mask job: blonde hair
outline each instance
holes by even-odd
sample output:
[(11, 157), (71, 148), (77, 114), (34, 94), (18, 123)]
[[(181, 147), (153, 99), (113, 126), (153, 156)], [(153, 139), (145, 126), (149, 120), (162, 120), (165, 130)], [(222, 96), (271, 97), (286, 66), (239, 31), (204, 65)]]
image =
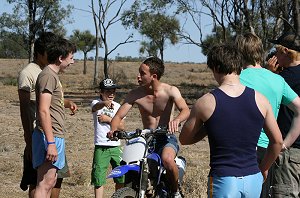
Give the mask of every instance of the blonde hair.
[(287, 50), (287, 54), (291, 59), (293, 61), (300, 61), (300, 52), (287, 48), (281, 45), (276, 45), (275, 47), (277, 51), (284, 52), (286, 48)]

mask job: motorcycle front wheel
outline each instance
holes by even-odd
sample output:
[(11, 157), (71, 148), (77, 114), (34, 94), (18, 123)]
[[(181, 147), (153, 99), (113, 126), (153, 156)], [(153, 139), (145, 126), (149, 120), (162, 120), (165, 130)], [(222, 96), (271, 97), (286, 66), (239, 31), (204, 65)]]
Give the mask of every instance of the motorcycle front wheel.
[(134, 189), (127, 187), (123, 187), (125, 188), (121, 188), (116, 191), (112, 196), (111, 198), (134, 198), (138, 197), (137, 193)]

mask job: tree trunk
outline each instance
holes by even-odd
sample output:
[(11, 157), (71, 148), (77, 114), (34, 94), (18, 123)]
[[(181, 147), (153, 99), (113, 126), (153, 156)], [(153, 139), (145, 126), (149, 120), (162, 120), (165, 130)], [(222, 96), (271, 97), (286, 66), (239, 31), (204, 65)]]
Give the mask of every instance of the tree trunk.
[(160, 52), (161, 60), (164, 64), (164, 50), (165, 49), (161, 48), (159, 50)]
[(29, 62), (33, 61), (34, 57), (33, 53), (34, 51), (34, 47), (35, 31), (34, 33), (35, 14), (34, 4), (33, 0), (28, 0), (27, 4), (29, 13), (29, 29), (28, 46), (28, 62)]
[(94, 9), (94, 5), (93, 0), (91, 0), (92, 10), (93, 18), (95, 27), (96, 37), (95, 35), (96, 39), (96, 49), (94, 68), (94, 72), (93, 85), (97, 85), (97, 81), (99, 77), (99, 71), (98, 73), (99, 68), (98, 63), (98, 59), (99, 47), (98, 49), (99, 43), (99, 26), (97, 25), (96, 14)]
[(284, 1), (283, 2), (284, 5), (282, 6), (284, 7), (283, 12), (283, 17), (285, 20), (283, 21), (283, 25), (284, 29), (283, 27), (283, 32), (289, 32), (291, 28), (291, 27), (288, 21), (289, 17), (288, 1), (286, 0)]
[(109, 78), (108, 71), (108, 58), (107, 54), (105, 54), (103, 62), (104, 62), (104, 74), (105, 78)]
[(106, 30), (104, 30), (105, 34), (104, 32), (104, 39), (102, 40), (104, 47), (104, 61), (103, 59), (104, 63), (104, 76), (105, 78), (109, 78), (108, 69), (108, 65), (109, 67), (108, 62), (108, 46), (106, 36)]
[(294, 27), (297, 35), (300, 37), (300, 11), (299, 11), (300, 9), (299, 0), (294, 0), (293, 3), (293, 9), (294, 7), (293, 13)]
[(87, 72), (87, 67), (86, 63), (87, 59), (87, 52), (84, 52), (84, 63), (83, 74), (85, 75)]

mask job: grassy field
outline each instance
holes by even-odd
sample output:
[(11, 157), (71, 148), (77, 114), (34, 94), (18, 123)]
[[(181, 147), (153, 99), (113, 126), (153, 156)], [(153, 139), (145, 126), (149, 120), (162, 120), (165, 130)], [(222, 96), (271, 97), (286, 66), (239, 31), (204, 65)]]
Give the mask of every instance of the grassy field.
[[(82, 75), (83, 65), (82, 61), (78, 61), (67, 70), (66, 73), (60, 75), (61, 80), (65, 91), (65, 97), (75, 101), (79, 107), (78, 113), (74, 116), (67, 115), (66, 151), (72, 176), (64, 180), (61, 193), (62, 198), (76, 197), (80, 198), (89, 197), (93, 197), (93, 186), (90, 185), (90, 179), (92, 159), (94, 146), (93, 143), (93, 127), (91, 111), (89, 105), (93, 98), (97, 97), (97, 91), (93, 85), (93, 75), (94, 67), (93, 62), (88, 62), (88, 74)], [(23, 131), (20, 118), (18, 97), (17, 92), (16, 79), (19, 71), (27, 64), (27, 60), (12, 60), (0, 59), (0, 123), (2, 131), (0, 135), (0, 155), (1, 159), (0, 166), (0, 179), (3, 183), (0, 186), (0, 197), (8, 197), (12, 198), (27, 197), (27, 192), (23, 192), (19, 187), (22, 171), (22, 161), (24, 145), (23, 135)], [(216, 85), (212, 75), (205, 65), (197, 64), (177, 64), (167, 63), (164, 75), (161, 80), (178, 87), (189, 105), (193, 105), (194, 101)], [(183, 185), (183, 189), (186, 197), (191, 198), (206, 197), (206, 184), (209, 167), (209, 151), (207, 139), (205, 139), (193, 145), (180, 147), (180, 154), (186, 158), (187, 162), (187, 167)], [(118, 92), (116, 101), (121, 102), (129, 90), (137, 86), (136, 78), (138, 71), (139, 63), (125, 62), (112, 62), (110, 65), (110, 76), (115, 79), (122, 87)], [(138, 110), (134, 107), (130, 112), (126, 120), (126, 130), (132, 130), (142, 127)], [(107, 198), (113, 193), (113, 181), (108, 179), (105, 188), (105, 194)], [(99, 71), (103, 71), (103, 66), (100, 65)], [(100, 78), (104, 75), (101, 73)]]

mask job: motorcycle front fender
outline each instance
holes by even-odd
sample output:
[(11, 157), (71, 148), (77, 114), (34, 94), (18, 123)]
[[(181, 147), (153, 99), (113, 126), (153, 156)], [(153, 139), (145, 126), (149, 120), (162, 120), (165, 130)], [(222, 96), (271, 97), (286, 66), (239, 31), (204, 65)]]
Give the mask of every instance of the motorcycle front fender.
[(120, 177), (127, 173), (127, 172), (133, 170), (131, 171), (135, 171), (139, 172), (140, 170), (140, 166), (136, 164), (127, 164), (129, 165), (125, 165), (119, 166), (113, 169), (109, 175), (108, 174), (107, 178), (111, 178)]

